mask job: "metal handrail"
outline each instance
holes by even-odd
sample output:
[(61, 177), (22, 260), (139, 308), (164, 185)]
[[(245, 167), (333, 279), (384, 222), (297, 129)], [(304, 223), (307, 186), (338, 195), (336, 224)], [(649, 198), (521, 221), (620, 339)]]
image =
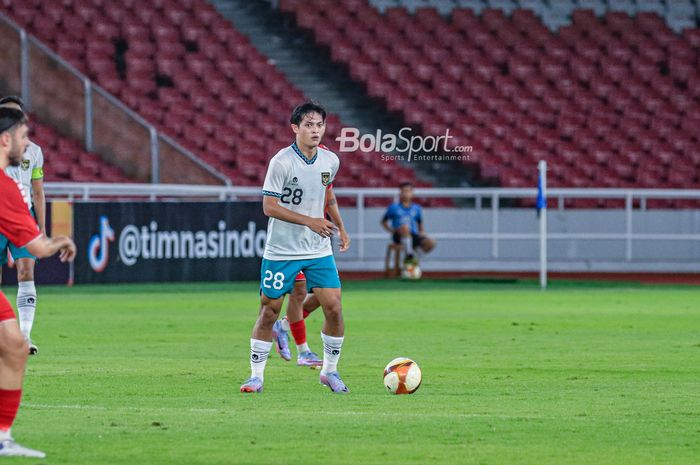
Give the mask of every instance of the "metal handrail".
[(100, 86), (94, 83), (71, 64), (61, 57), (49, 47), (16, 23), (0, 11), (0, 20), (19, 33), (21, 45), (21, 57), (20, 61), (22, 96), (31, 110), (31, 98), (29, 87), (28, 44), (31, 43), (82, 82), (84, 87), (86, 109), (84, 146), (87, 151), (92, 151), (93, 134), (92, 113), (92, 100), (90, 92), (94, 90), (127, 115), (148, 130), (151, 138), (152, 182), (156, 184), (159, 180), (158, 157), (158, 138), (162, 139), (174, 147), (176, 151), (196, 164), (227, 186), (232, 185), (231, 180), (168, 136), (158, 131), (156, 127), (140, 115), (132, 110), (117, 98)]

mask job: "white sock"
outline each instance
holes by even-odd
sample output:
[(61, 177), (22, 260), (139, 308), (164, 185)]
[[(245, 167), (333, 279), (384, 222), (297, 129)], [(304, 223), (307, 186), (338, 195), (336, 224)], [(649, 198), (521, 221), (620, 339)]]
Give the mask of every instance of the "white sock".
[(34, 281), (27, 281), (18, 283), (17, 305), (19, 316), (19, 323), (21, 331), (25, 339), (29, 340), (31, 333), (35, 316), (37, 296)]
[(310, 349), (307, 342), (304, 342), (304, 343), (300, 345), (296, 345), (298, 352), (299, 353), (306, 352), (310, 352)]
[(0, 442), (10, 439), (11, 439), (11, 430), (8, 429), (7, 431), (0, 430)]
[(289, 322), (286, 316), (285, 317), (281, 319), (281, 326), (284, 331), (288, 331), (289, 333), (290, 329)]
[(250, 355), (251, 377), (257, 377), (263, 380), (264, 378), (264, 372), (267, 360), (272, 346), (272, 342), (263, 341), (251, 338), (250, 341), (251, 350)]
[(407, 255), (412, 255), (414, 254), (413, 249), (413, 242), (412, 238), (409, 234), (408, 236), (402, 236), (402, 237), (401, 241), (405, 249)]
[(339, 360), (344, 337), (335, 337), (326, 335), (321, 332), (321, 337), (323, 342), (324, 348), (323, 366), (320, 374), (324, 374), (337, 371), (337, 365)]

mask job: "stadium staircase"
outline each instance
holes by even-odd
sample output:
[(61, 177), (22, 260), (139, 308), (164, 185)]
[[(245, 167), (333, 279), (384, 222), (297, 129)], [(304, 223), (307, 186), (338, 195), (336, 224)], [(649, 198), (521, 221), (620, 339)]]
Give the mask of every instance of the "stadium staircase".
[[(346, 64), (333, 62), (327, 48), (317, 46), (313, 39), (313, 35), (297, 27), (290, 17), (272, 6), (270, 2), (263, 0), (211, 0), (219, 12), (233, 24), (237, 30), (245, 34), (258, 51), (268, 57), (278, 70), (307, 96), (321, 103), (340, 117), (345, 127), (356, 127), (363, 133), (375, 134), (379, 128), (383, 134), (396, 134), (405, 125), (404, 121), (387, 111), (381, 102), (367, 95), (364, 85), (351, 79)], [(409, 166), (418, 170), (421, 178), (434, 184), (454, 187), (471, 185), (471, 172), (463, 166), (447, 163), (424, 163), (412, 161)], [(335, 142), (329, 141), (330, 146), (335, 147)]]

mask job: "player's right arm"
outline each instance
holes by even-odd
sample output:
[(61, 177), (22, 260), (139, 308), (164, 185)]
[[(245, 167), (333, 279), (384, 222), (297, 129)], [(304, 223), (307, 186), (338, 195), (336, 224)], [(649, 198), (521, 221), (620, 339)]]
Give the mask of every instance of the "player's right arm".
[(48, 257), (60, 251), (60, 260), (65, 261), (72, 261), (76, 253), (76, 248), (74, 243), (69, 237), (61, 236), (51, 239), (44, 236), (37, 228), (36, 223), (30, 215), (19, 190), (7, 177), (0, 196), (0, 232), (7, 236), (11, 243), (19, 247), (25, 247), (34, 255), (40, 258)]
[(324, 218), (315, 218), (295, 212), (283, 206), (279, 203), (287, 176), (287, 170), (285, 166), (277, 157), (273, 157), (269, 165), (263, 187), (263, 211), (266, 216), (278, 219), (287, 222), (302, 225), (307, 227), (316, 233), (324, 237), (328, 237), (332, 236), (335, 230), (335, 226), (329, 221)]
[(322, 236), (329, 237), (333, 235), (336, 229), (335, 225), (324, 218), (313, 218), (290, 210), (280, 205), (278, 197), (265, 194), (263, 198), (263, 211), (266, 216), (282, 220), (283, 221), (305, 226)]
[(382, 227), (388, 232), (393, 234), (394, 230), (390, 225), (390, 221), (392, 214), (392, 209), (393, 205), (390, 205), (387, 209), (387, 210), (381, 222)]
[(39, 258), (49, 257), (60, 251), (60, 255), (59, 257), (62, 262), (73, 261), (76, 254), (76, 246), (71, 238), (64, 236), (59, 236), (52, 238), (48, 238), (42, 235), (30, 242), (25, 246), (31, 254)]

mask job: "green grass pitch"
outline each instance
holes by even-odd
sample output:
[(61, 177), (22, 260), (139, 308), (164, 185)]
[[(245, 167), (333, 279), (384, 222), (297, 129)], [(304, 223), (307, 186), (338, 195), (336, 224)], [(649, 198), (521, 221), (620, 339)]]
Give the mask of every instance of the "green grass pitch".
[[(117, 286), (41, 287), (34, 337), (41, 354), (29, 360), (23, 405), (13, 431), (18, 442), (47, 451), (47, 460), (5, 459), (2, 463), (87, 464), (210, 464), (509, 464), (700, 464), (700, 290), (690, 287), (583, 284), (559, 283), (543, 294), (532, 283), (452, 282), (380, 282), (346, 282), (344, 297), (346, 339), (339, 368), (352, 393), (338, 396), (318, 384), (318, 372), (286, 363), (273, 352), (267, 366), (265, 392), (260, 395), (241, 395), (238, 386), (249, 374), (249, 336), (258, 308), (256, 283)], [(423, 370), (423, 386), (412, 396), (392, 396), (384, 391), (381, 372), (386, 363), (398, 355), (415, 359)], [(311, 349), (320, 350), (320, 313), (307, 319)]]

